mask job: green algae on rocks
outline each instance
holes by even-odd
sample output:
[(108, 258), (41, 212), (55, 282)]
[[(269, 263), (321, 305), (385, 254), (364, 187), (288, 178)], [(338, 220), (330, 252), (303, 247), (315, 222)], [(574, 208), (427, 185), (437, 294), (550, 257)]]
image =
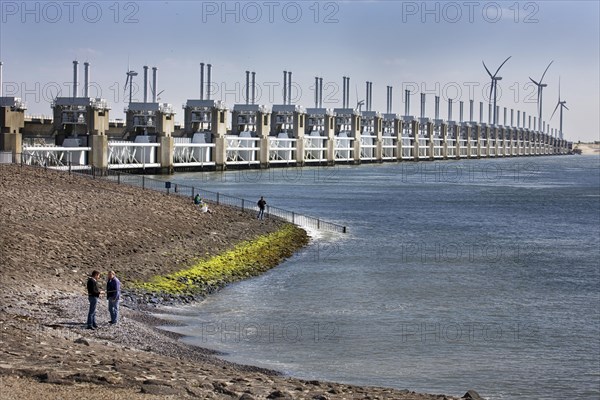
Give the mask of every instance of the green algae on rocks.
[(192, 267), (164, 276), (157, 276), (146, 282), (136, 282), (132, 286), (147, 292), (180, 295), (205, 293), (208, 288), (222, 287), (228, 283), (259, 275), (276, 266), (284, 259), (291, 256), (294, 252), (308, 243), (308, 237), (305, 231), (292, 224), (285, 224), (282, 228), (272, 233), (260, 236), (252, 240), (243, 242), (226, 252), (209, 258), (197, 260)]

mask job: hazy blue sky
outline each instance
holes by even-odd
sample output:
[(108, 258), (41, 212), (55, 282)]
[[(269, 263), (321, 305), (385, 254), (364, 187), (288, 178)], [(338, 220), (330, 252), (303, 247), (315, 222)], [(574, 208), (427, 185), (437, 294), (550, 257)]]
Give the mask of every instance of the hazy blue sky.
[[(199, 62), (213, 63), (214, 98), (225, 100), (229, 106), (242, 101), (245, 70), (256, 71), (261, 104), (281, 103), (282, 70), (293, 70), (295, 102), (312, 108), (314, 101), (312, 86), (315, 76), (324, 77), (325, 107), (341, 106), (340, 86), (344, 75), (351, 77), (351, 105), (364, 98), (366, 80), (373, 81), (373, 108), (385, 112), (386, 85), (394, 86), (394, 112), (404, 114), (403, 88), (411, 88), (415, 93), (411, 101), (411, 114), (419, 115), (419, 91), (427, 92), (427, 114), (433, 117), (434, 95), (442, 96), (441, 115), (447, 117), (447, 98), (465, 101), (465, 120), (468, 116), (468, 102), (471, 97), (476, 101), (475, 119), (479, 119), (479, 101), (484, 101), (486, 121), (489, 79), (482, 65), (483, 59), (493, 72), (506, 57), (512, 56), (500, 72), (499, 106), (536, 114), (536, 89), (529, 81), (529, 75), (538, 81), (549, 61), (554, 60), (544, 80), (549, 85), (544, 91), (544, 119), (549, 120), (558, 99), (558, 82), (561, 77), (561, 94), (570, 110), (564, 113), (564, 136), (570, 140), (599, 140), (600, 78), (600, 9), (598, 1), (488, 1), (427, 2), (391, 1), (259, 1), (255, 2), (213, 1), (171, 1), (94, 2), (86, 1), (26, 2), (1, 0), (0, 5), (0, 59), (4, 64), (4, 94), (22, 97), (27, 102), (29, 114), (50, 114), (50, 102), (60, 88), (65, 96), (70, 94), (73, 60), (80, 60), (80, 77), (83, 81), (83, 61), (91, 62), (92, 95), (106, 98), (112, 106), (111, 118), (122, 118), (125, 105), (123, 87), (128, 64), (140, 74), (135, 79), (136, 85), (142, 82), (142, 65), (158, 66), (158, 91), (164, 90), (159, 101), (173, 104), (178, 112), (176, 121), (183, 121), (181, 106), (187, 99), (199, 98)], [(550, 123), (558, 128), (558, 111)], [(458, 104), (453, 115), (458, 116)]]

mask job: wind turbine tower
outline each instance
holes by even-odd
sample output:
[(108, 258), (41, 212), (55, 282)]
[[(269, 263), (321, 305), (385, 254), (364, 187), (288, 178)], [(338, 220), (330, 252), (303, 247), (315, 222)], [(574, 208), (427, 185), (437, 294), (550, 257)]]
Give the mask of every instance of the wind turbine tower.
[(545, 70), (539, 82), (537, 82), (530, 77), (530, 79), (538, 88), (538, 105), (537, 103), (538, 109), (538, 130), (542, 132), (542, 96), (543, 88), (548, 86), (546, 85), (548, 84), (543, 84), (543, 80), (546, 73), (551, 65), (552, 65), (553, 61), (551, 61)]
[(503, 78), (498, 76), (497, 75), (502, 67), (512, 56), (509, 56), (498, 68), (494, 74), (492, 75), (490, 71), (482, 60), (484, 67), (491, 79), (490, 98), (491, 103), (493, 98), (493, 118), (492, 122), (495, 126), (497, 123), (497, 109), (496, 105), (497, 99), (497, 82)]
[(563, 137), (563, 108), (569, 110), (567, 106), (566, 105), (566, 101), (562, 100), (561, 102), (560, 87), (560, 76), (559, 79), (559, 88), (558, 101), (550, 119), (551, 120), (559, 106), (560, 106), (560, 111), (559, 132), (559, 137), (562, 141)]

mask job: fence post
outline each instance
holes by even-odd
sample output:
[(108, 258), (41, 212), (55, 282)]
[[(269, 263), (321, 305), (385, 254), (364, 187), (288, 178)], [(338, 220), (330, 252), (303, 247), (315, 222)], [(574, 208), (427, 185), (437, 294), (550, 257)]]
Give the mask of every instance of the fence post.
[(320, 229), (320, 219), (317, 219), (317, 229)]
[(245, 203), (243, 198), (242, 201), (242, 207), (241, 205), (242, 211), (244, 211), (244, 209)]
[(120, 184), (120, 173), (117, 173), (117, 183)]
[(292, 223), (295, 224), (295, 214), (292, 210)]
[(216, 198), (216, 202), (218, 206), (220, 200), (219, 197), (220, 193), (218, 192), (217, 191)]
[(142, 189), (145, 189), (145, 176), (142, 176)]

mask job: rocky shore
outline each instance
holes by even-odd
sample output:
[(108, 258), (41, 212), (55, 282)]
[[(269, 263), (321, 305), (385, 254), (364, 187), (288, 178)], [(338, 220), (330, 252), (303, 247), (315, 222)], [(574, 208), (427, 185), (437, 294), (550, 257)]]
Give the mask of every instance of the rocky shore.
[[(189, 267), (200, 257), (216, 256), (243, 242), (281, 230), (285, 223), (272, 219), (257, 221), (249, 214), (211, 204), (212, 213), (200, 213), (190, 200), (60, 172), (13, 165), (0, 165), (0, 391), (2, 399), (166, 399), (196, 398), (209, 399), (403, 399), (409, 400), (456, 399), (452, 396), (420, 394), (404, 390), (354, 386), (327, 382), (299, 380), (258, 368), (233, 364), (219, 359), (212, 351), (182, 344), (177, 335), (155, 328), (165, 322), (154, 318), (147, 310), (148, 304), (136, 305), (131, 294), (121, 308), (121, 321), (116, 325), (109, 325), (106, 301), (99, 302), (98, 314), (99, 330), (83, 329), (88, 305), (84, 281), (91, 270), (115, 270), (126, 288), (157, 276), (165, 276)], [(479, 398), (472, 392), (464, 398)]]

